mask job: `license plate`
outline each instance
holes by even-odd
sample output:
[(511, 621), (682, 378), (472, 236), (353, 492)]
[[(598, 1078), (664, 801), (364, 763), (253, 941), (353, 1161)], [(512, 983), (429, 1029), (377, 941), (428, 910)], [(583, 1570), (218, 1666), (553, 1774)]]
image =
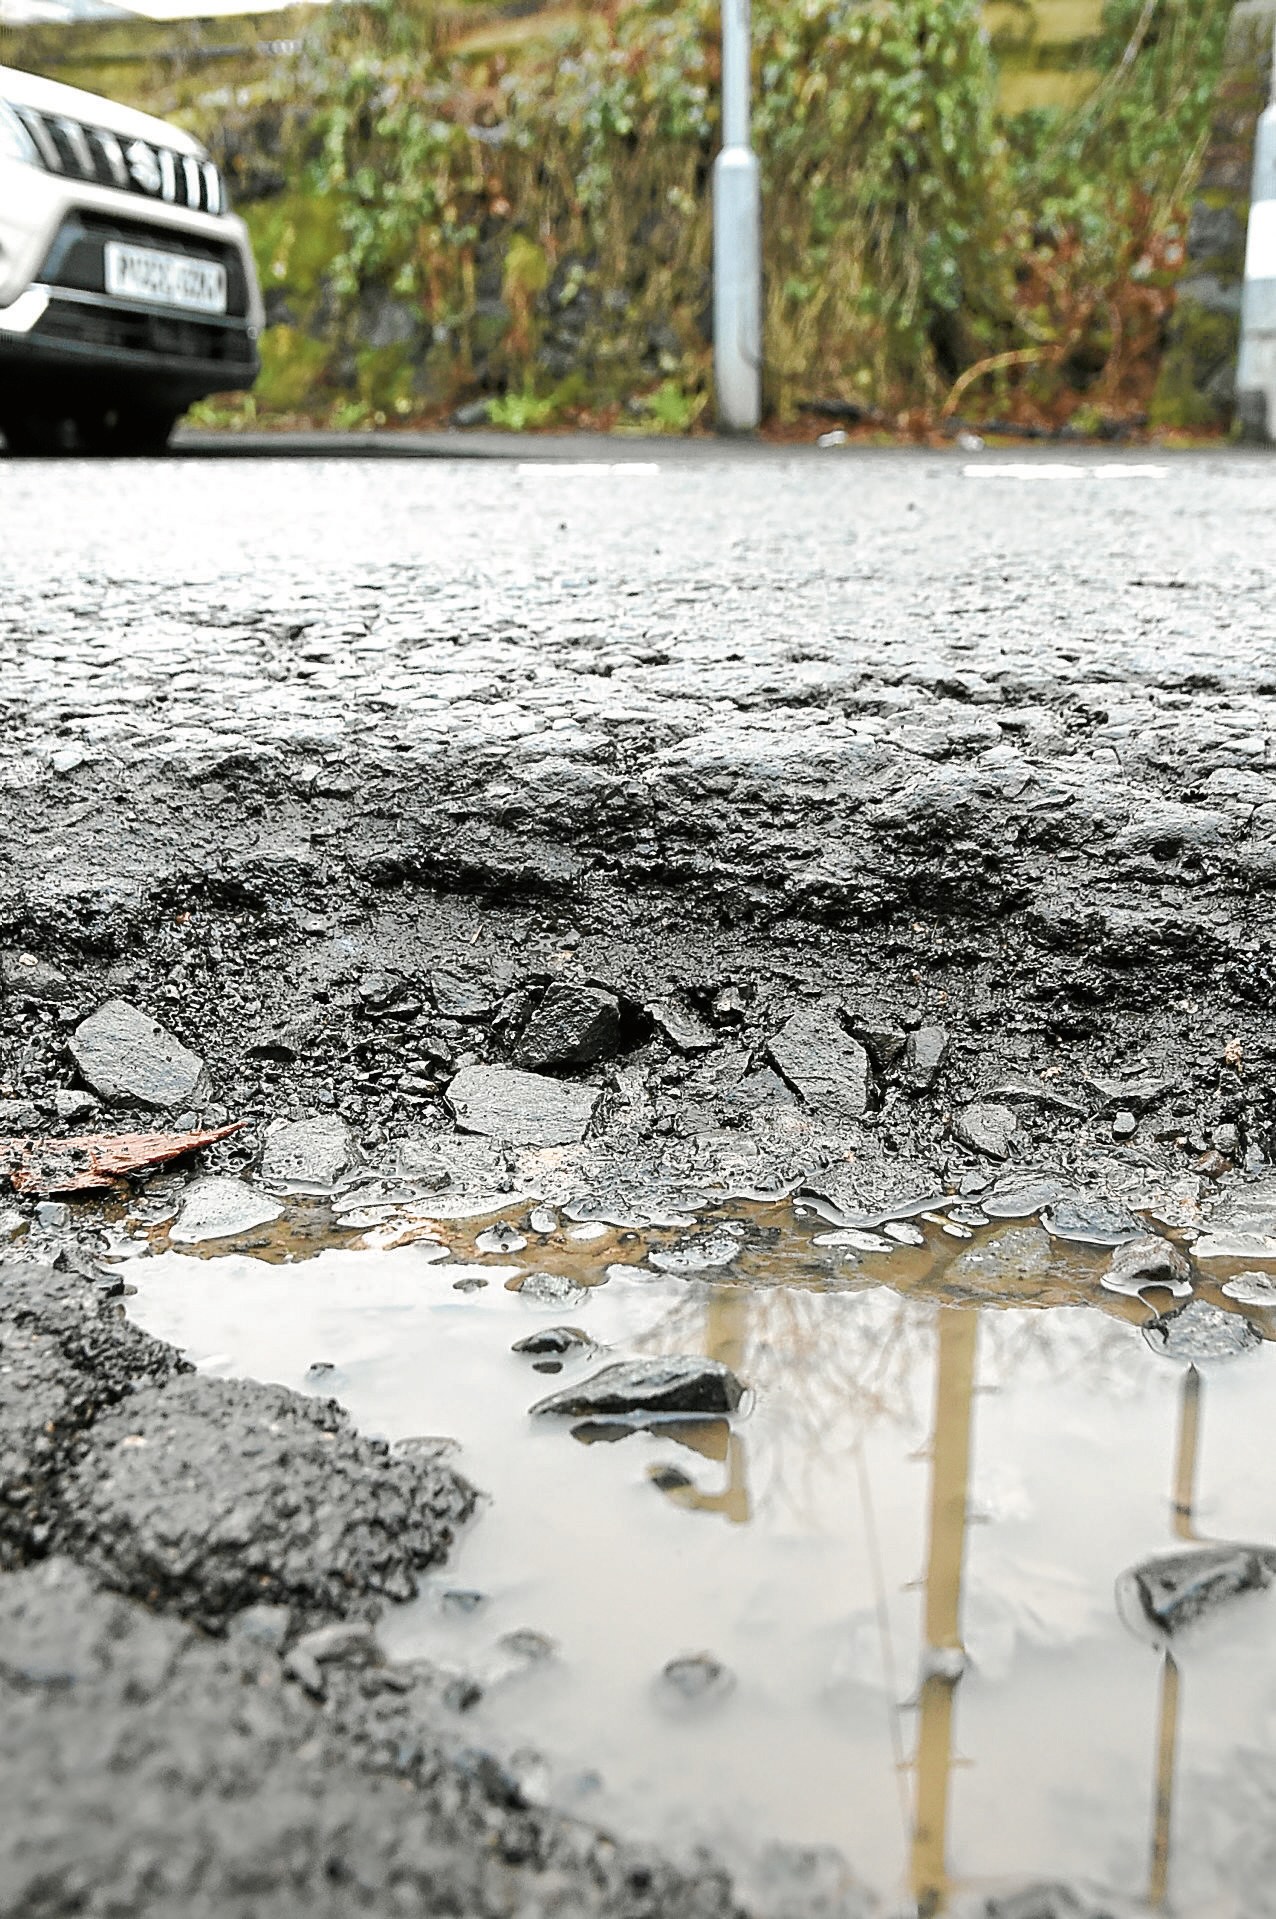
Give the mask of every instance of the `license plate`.
[(224, 314), (227, 307), (227, 274), (220, 263), (109, 241), (105, 247), (105, 288), (110, 296), (201, 313)]

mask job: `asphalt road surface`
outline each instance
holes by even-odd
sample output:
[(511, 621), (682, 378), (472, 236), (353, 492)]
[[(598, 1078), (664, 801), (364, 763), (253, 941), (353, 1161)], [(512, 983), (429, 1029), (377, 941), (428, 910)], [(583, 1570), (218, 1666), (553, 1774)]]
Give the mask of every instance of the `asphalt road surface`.
[[(186, 1121), (338, 1116), (370, 1158), (423, 1134), (454, 1184), (493, 1175), (467, 1158), (447, 1091), (458, 1070), (526, 1061), (530, 1026), (553, 994), (570, 1031), (545, 1070), (598, 1095), (588, 1132), (537, 1173), (557, 1194), (814, 1191), (865, 1217), (904, 1187), (976, 1191), (992, 1177), (1046, 1173), (1127, 1203), (1206, 1207), (1264, 1177), (1276, 1150), (1271, 889), (1276, 873), (1276, 463), (1258, 454), (936, 453), (537, 445), (456, 459), (430, 458), (224, 457), (204, 444), (160, 463), (0, 462), (0, 1137), (136, 1125), (108, 1088), (93, 1102), (68, 1041), (103, 1002), (122, 999), (164, 1023), (205, 1066)], [(431, 1676), (334, 1675), (314, 1736), (316, 1659), (296, 1636), (373, 1606), (413, 1577), (367, 1515), (409, 1512), (438, 1559), (469, 1496), (438, 1461), (385, 1462), (339, 1422), (176, 1375), (173, 1355), (127, 1330), (98, 1283), (91, 1226), (14, 1201), (29, 1232), (0, 1276), (0, 1351), (18, 1384), (0, 1418), (0, 1672), (6, 1700), (0, 1763), (18, 1842), (0, 1861), (0, 1909), (205, 1914), (432, 1910), (470, 1914), (724, 1915), (738, 1909), (721, 1874), (678, 1875), (523, 1805), (508, 1778), (436, 1737)], [(200, 1479), (208, 1499), (247, 1482), (243, 1538), (276, 1541), (272, 1618), (253, 1618), (235, 1555), (202, 1565)], [(290, 1544), (299, 1509), (343, 1541), (339, 1601)], [(126, 1818), (97, 1767), (71, 1759), (90, 1735), (115, 1762), (140, 1749), (142, 1785)], [(221, 1146), (213, 1163), (253, 1172), (261, 1127)], [(172, 1488), (189, 1493), (177, 1543), (151, 1524)]]

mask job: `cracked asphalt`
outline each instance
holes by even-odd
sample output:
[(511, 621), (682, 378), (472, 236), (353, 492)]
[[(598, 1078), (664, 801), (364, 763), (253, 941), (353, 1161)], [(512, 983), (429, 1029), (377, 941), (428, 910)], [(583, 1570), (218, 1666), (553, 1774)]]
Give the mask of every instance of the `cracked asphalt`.
[[(256, 1121), (209, 1160), (253, 1176), (265, 1122), (338, 1114), (373, 1167), (428, 1166), (433, 1184), (641, 1208), (702, 1195), (813, 1190), (850, 1218), (908, 1191), (979, 1193), (993, 1178), (1046, 1175), (1187, 1221), (1266, 1172), (1276, 1155), (1271, 888), (1276, 878), (1276, 465), (1260, 455), (664, 449), (488, 459), (185, 458), (153, 463), (0, 462), (0, 1136), (124, 1127), (128, 1112), (86, 1094), (67, 1040), (102, 1001), (121, 998), (159, 1020), (208, 1066), (208, 1097), (191, 1119)], [(262, 1716), (245, 1777), (261, 1781), (317, 1703), (278, 1676), (318, 1618), (362, 1618), (447, 1543), (472, 1493), (440, 1468), (379, 1462), (348, 1435), (349, 1482), (319, 1532), (352, 1540), (349, 1563), (317, 1569), (277, 1480), (318, 1446), (308, 1412), (220, 1399), (105, 1307), (92, 1218), (35, 1218), (5, 1272), (3, 1359), (18, 1387), (3, 1432), (0, 1603), (21, 1651), (0, 1663), (11, 1725), (28, 1726), (33, 1688), (70, 1687), (38, 1748), (66, 1800), (44, 1879), (20, 1844), (0, 1868), (0, 1909), (24, 1913), (403, 1909), (403, 1886), (431, 1886), (439, 1913), (729, 1913), (722, 1876), (682, 1877), (566, 1831), (435, 1736), (392, 1762), (380, 1722), (406, 1689), (432, 1726), (428, 1677), (389, 1678), (369, 1655), (306, 1749), (304, 1862), (276, 1868), (268, 1837), (233, 1885), (221, 1786), (190, 1810), (177, 1878), (151, 1856), (191, 1688), (208, 1700), (179, 1761), (206, 1774), (245, 1732), (234, 1703), (248, 1687)], [(457, 1131), (456, 1073), (523, 1061), (535, 1016), (559, 988), (581, 988), (606, 1039), (546, 1067), (597, 1096), (582, 1140), (557, 1146)], [(199, 1562), (200, 1515), (261, 1451), (260, 1422), (291, 1435), (255, 1469), (274, 1619), (246, 1650), (232, 1632), (252, 1582)], [(114, 1737), (141, 1658), (151, 1799), (97, 1851), (69, 1831), (108, 1832), (112, 1808), (64, 1758), (81, 1714), (105, 1713)], [(384, 1869), (359, 1861), (359, 1895), (316, 1894), (316, 1862), (363, 1801), (393, 1836)], [(367, 1512), (414, 1511), (425, 1542), (391, 1568)], [(412, 1855), (400, 1787), (424, 1795), (442, 1823), (435, 1863)], [(166, 1534), (163, 1516), (175, 1485), (195, 1503)], [(135, 1420), (156, 1451), (123, 1467)], [(500, 1871), (473, 1863), (500, 1831)]]

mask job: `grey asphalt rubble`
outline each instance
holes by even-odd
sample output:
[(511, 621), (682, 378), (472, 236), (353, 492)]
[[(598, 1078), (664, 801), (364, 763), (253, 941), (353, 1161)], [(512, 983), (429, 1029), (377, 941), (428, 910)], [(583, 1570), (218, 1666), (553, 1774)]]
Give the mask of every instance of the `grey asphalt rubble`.
[(0, 1266), (0, 1789), (0, 1902), (6, 1912), (117, 1911), (206, 1915), (392, 1913), (413, 1907), (483, 1919), (571, 1913), (621, 1919), (743, 1919), (724, 1875), (706, 1866), (685, 1873), (526, 1802), (514, 1776), (467, 1738), (463, 1711), (479, 1695), (424, 1666), (387, 1664), (367, 1627), (384, 1601), (411, 1594), (417, 1570), (442, 1558), (475, 1497), (447, 1462), (446, 1441), (388, 1448), (357, 1436), (335, 1402), (193, 1374), (175, 1352), (129, 1324), (102, 1284), (27, 1262)]
[[(474, 1919), (576, 1919), (741, 1919), (724, 1876), (706, 1868), (680, 1875), (646, 1850), (621, 1846), (527, 1802), (513, 1774), (465, 1745), (462, 1721), (449, 1731), (438, 1680), (427, 1668), (387, 1666), (361, 1642), (343, 1659), (299, 1650), (291, 1661), (246, 1633), (215, 1640), (100, 1589), (74, 1563), (57, 1558), (0, 1578), (0, 1787), (7, 1813), (0, 1825), (0, 1890), (7, 1912), (53, 1914), (92, 1910), (210, 1919), (306, 1919), (411, 1910)], [(314, 1671), (321, 1701), (297, 1675)]]
[[(459, 1073), (556, 1057), (540, 1071), (599, 1097), (588, 1140), (605, 1157), (694, 1183), (784, 1184), (851, 1155), (867, 1208), (905, 1163), (943, 1185), (986, 1167), (997, 1133), (967, 1141), (955, 1117), (973, 1104), (1014, 1107), (1009, 1161), (1095, 1189), (1205, 1188), (1266, 1162), (1273, 1039), (1265, 910), (1276, 803), (1267, 655), (1273, 583), (1259, 558), (1276, 479), (1247, 457), (1165, 459), (1163, 479), (1091, 479), (1071, 487), (983, 482), (943, 455), (699, 462), (641, 475), (463, 465), (291, 467), (285, 496), (268, 464), (137, 469), (145, 558), (91, 469), (5, 470), (2, 809), (13, 852), (0, 877), (4, 955), (0, 1093), (59, 1127), (56, 1097), (84, 1091), (68, 1039), (107, 1002), (126, 1000), (205, 1062), (217, 1107), (262, 1124), (219, 1158), (229, 1171), (260, 1150), (264, 1125), (337, 1114), (364, 1148), (453, 1126), (445, 1091)], [(869, 1053), (862, 1108), (856, 1055), (835, 1088), (764, 1066), (787, 1029), (818, 1017), (836, 1056), (852, 1041)], [(536, 1036), (554, 1008), (586, 1004), (617, 1013), (549, 1043)], [(193, 575), (188, 535), (195, 520), (223, 529)], [(998, 1088), (1032, 1082), (1037, 1098), (999, 1099)]]
[(2, 1416), (4, 1563), (17, 1566), (50, 1550), (68, 1550), (109, 1585), (218, 1629), (239, 1609), (259, 1603), (286, 1604), (298, 1620), (330, 1617), (383, 1597), (411, 1596), (417, 1571), (442, 1559), (473, 1505), (474, 1493), (446, 1464), (400, 1455), (355, 1434), (339, 1405), (278, 1388), (195, 1375), (176, 1352), (134, 1329), (100, 1283), (29, 1263), (0, 1265), (0, 1353), (7, 1371)]
[(155, 1020), (122, 998), (107, 1001), (77, 1027), (69, 1043), (69, 1051), (83, 1080), (101, 1100), (119, 1107), (140, 1106), (176, 1111), (200, 1105), (207, 1092), (207, 1076), (201, 1060)]

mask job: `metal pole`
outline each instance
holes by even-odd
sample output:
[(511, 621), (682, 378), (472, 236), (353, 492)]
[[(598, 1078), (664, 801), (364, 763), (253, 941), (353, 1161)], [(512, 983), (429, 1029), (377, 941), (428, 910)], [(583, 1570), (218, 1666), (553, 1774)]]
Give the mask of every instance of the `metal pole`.
[(717, 416), (721, 431), (748, 432), (757, 429), (761, 416), (762, 315), (761, 286), (761, 197), (758, 161), (750, 146), (750, 73), (751, 39), (750, 0), (722, 0), (722, 148), (715, 162), (713, 180), (714, 363)]
[[(1276, 99), (1258, 119), (1255, 136), (1251, 203), (1248, 222), (1237, 374), (1237, 413), (1242, 436), (1251, 440), (1276, 440)], [(1276, 51), (1273, 53), (1273, 86), (1276, 91)]]

